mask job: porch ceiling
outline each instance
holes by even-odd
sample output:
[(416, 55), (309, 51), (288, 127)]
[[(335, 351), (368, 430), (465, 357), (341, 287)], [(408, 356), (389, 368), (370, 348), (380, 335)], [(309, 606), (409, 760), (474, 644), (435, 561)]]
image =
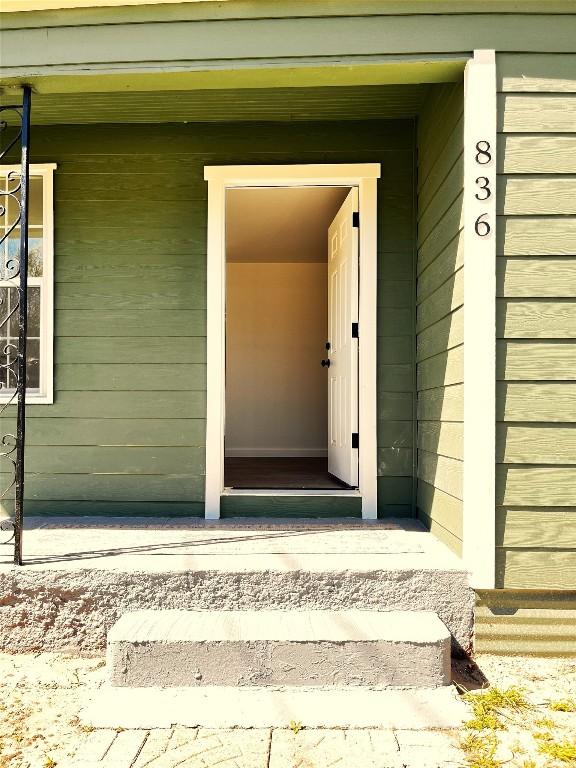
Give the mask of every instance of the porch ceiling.
[[(427, 91), (427, 85), (377, 86), (294, 88), (227, 89), (215, 90), (149, 91), (122, 93), (76, 93), (56, 94), (34, 93), (32, 100), (32, 123), (39, 124), (143, 123), (189, 122), (280, 121), (387, 119), (409, 118), (417, 114)], [(0, 98), (0, 104), (18, 103), (19, 98), (7, 93)]]

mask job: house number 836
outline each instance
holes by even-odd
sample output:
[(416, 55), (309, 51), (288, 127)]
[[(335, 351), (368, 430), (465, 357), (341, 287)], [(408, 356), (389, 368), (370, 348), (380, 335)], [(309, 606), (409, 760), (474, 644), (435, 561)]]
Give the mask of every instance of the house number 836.
[[(488, 200), (492, 196), (492, 191), (490, 187), (490, 179), (486, 176), (478, 176), (475, 181), (478, 189), (475, 195), (476, 199), (480, 201)], [(491, 162), (492, 158), (490, 150), (490, 143), (487, 141), (479, 141), (476, 145), (476, 154), (475, 159), (477, 164), (481, 165), (485, 165)], [(475, 222), (474, 226), (476, 234), (481, 237), (485, 237), (490, 233), (491, 229), (489, 222), (485, 220), (489, 213), (483, 213), (478, 216)]]

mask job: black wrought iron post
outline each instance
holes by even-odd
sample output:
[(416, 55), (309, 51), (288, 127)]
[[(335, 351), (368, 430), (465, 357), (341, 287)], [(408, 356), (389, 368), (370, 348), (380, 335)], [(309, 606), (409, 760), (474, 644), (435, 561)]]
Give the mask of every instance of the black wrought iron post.
[(19, 316), (18, 329), (17, 382), (17, 410), (16, 465), (14, 564), (22, 565), (22, 535), (24, 511), (24, 474), (25, 452), (25, 424), (27, 357), (27, 321), (28, 317), (27, 304), (28, 266), (28, 223), (29, 201), (29, 150), (31, 93), (29, 87), (25, 87), (23, 92), (21, 154), (21, 186), (20, 199), (21, 213), (20, 246), (20, 277), (18, 291)]
[[(5, 245), (0, 251), (3, 258), (0, 271), (5, 286), (0, 297), (0, 337), (7, 339), (2, 352), (0, 367), (1, 374), (0, 391), (7, 390), (8, 397), (0, 407), (1, 417), (16, 400), (16, 434), (9, 432), (1, 436), (0, 458), (8, 462), (12, 469), (10, 481), (1, 491), (0, 500), (5, 502), (9, 493), (14, 489), (14, 509), (13, 520), (1, 520), (0, 529), (9, 531), (11, 535), (7, 543), (14, 541), (14, 564), (22, 565), (22, 539), (24, 512), (25, 413), (26, 405), (28, 296), (27, 298), (28, 268), (29, 155), (30, 131), (31, 92), (30, 86), (23, 86), (22, 105), (0, 106), (0, 112), (17, 114), (19, 124), (15, 135), (0, 152), (0, 161), (4, 160), (10, 151), (19, 143), (21, 147), (20, 170), (9, 172), (6, 178), (6, 188), (0, 191), (6, 204), (0, 204), (0, 215), (4, 220), (4, 225), (0, 238), (0, 246)], [(17, 257), (10, 252), (8, 237), (19, 227), (19, 249)], [(18, 320), (18, 340), (16, 348), (11, 339), (11, 329), (16, 316)], [(10, 121), (0, 118), (0, 131), (8, 130)]]

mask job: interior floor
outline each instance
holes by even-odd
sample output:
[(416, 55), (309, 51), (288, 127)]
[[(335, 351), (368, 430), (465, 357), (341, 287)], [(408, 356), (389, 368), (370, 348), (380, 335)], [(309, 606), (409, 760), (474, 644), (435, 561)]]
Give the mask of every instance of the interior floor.
[(241, 458), (231, 457), (225, 457), (225, 486), (242, 489), (299, 489), (322, 490), (339, 490), (349, 487), (328, 473), (328, 458), (304, 457), (245, 457)]

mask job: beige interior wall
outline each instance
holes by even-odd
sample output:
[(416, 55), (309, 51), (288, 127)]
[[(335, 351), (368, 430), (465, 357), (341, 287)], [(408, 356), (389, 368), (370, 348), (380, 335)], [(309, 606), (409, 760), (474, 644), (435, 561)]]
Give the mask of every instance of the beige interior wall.
[(324, 357), (327, 328), (327, 262), (271, 263), (229, 262), (227, 266), (226, 411), (226, 455), (325, 455), (327, 446), (327, 377), (319, 361)]

